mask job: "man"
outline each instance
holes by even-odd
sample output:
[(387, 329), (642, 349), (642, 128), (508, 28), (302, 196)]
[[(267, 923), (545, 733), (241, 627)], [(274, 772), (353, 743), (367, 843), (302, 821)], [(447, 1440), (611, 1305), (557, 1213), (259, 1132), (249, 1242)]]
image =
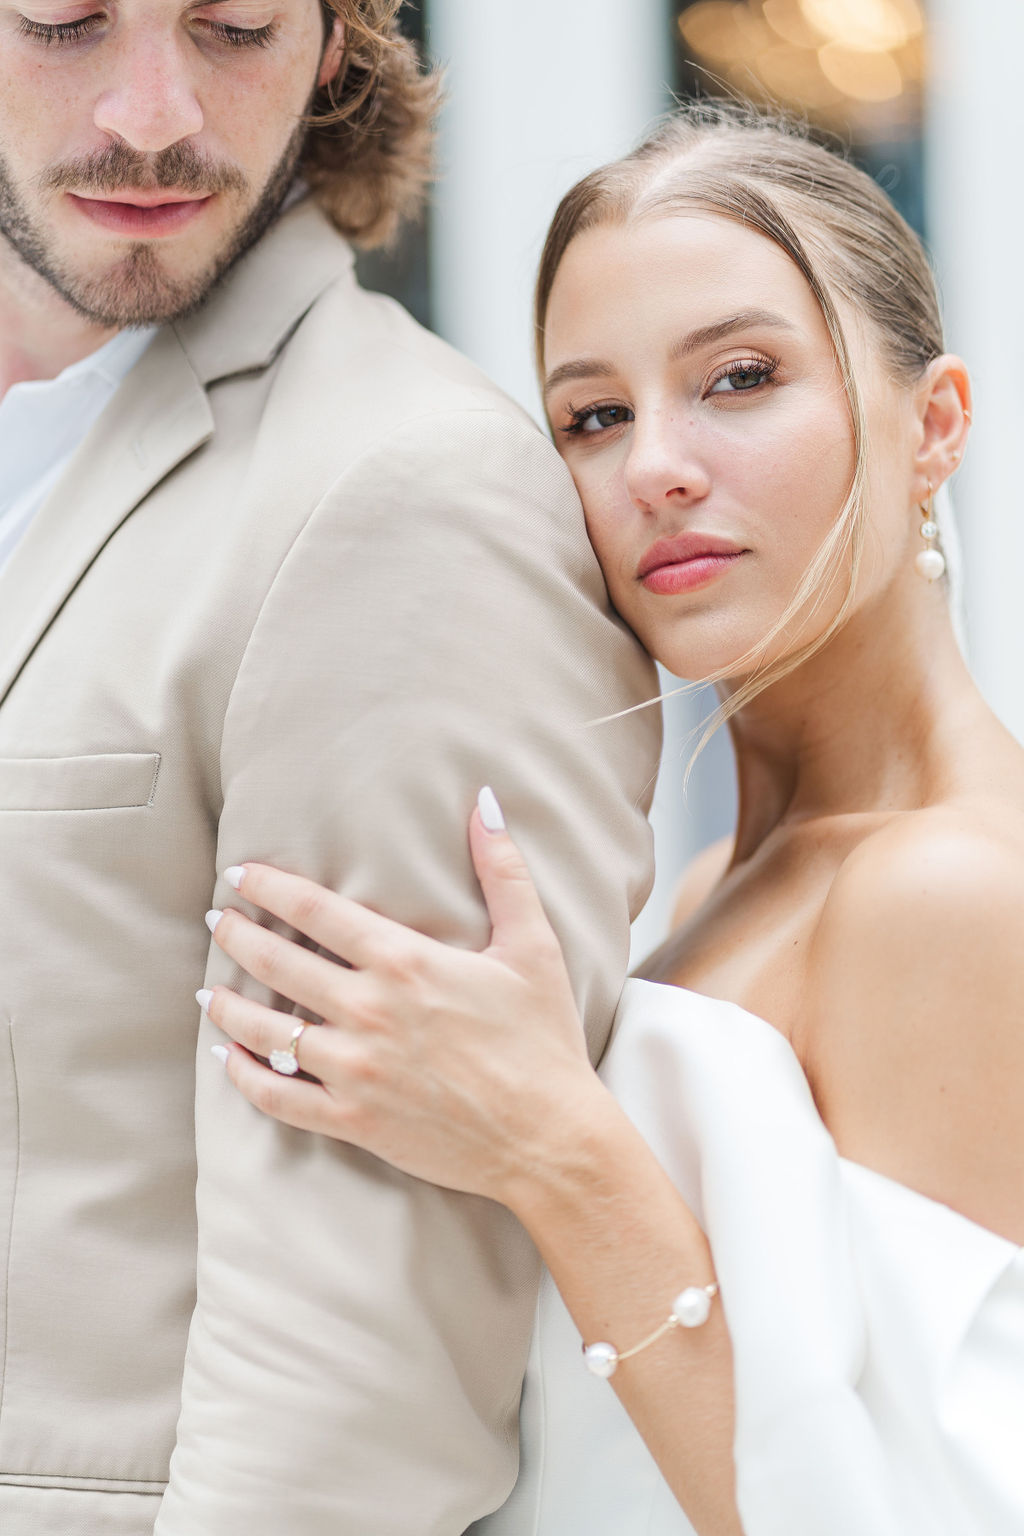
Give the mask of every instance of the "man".
[(650, 694), (648, 662), (609, 610), (570, 482), (542, 435), (478, 374), (390, 303), (358, 290), (340, 229), (373, 241), (411, 206), (424, 175), (432, 92), (397, 33), (393, 0), (148, 0), (0, 0), (0, 1095), (0, 1230), (5, 1235), (0, 1532), (18, 1536), (447, 1536), (501, 1502), (515, 1477), (515, 1410), (530, 1326), (536, 1258), (498, 1208), (431, 1188), (335, 1144), (292, 1134), (251, 1111), (224, 1080), (192, 993), (232, 975), (209, 945), (201, 913), (231, 897), (216, 872), (250, 858), (298, 869), (453, 942), (481, 945), (487, 935), (466, 852), (465, 825), (479, 784), (495, 784), (567, 947), (595, 1049), (602, 1045), (624, 966), (625, 927), (649, 880), (644, 801), (654, 762), (652, 712), (596, 730), (583, 727)]

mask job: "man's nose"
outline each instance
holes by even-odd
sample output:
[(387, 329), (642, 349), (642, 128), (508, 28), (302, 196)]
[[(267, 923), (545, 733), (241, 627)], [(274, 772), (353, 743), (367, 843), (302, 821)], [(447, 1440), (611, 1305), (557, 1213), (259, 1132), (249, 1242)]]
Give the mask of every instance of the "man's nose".
[(204, 119), (187, 59), (177, 38), (140, 35), (124, 37), (111, 68), (111, 78), (96, 104), (94, 122), (101, 131), (117, 137), (141, 153), (155, 154), (201, 131)]
[(695, 434), (690, 424), (661, 413), (655, 413), (644, 420), (639, 417), (633, 428), (625, 469), (626, 490), (632, 502), (642, 511), (656, 511), (668, 503), (682, 498), (688, 501), (701, 500), (710, 490), (710, 475), (699, 453)]

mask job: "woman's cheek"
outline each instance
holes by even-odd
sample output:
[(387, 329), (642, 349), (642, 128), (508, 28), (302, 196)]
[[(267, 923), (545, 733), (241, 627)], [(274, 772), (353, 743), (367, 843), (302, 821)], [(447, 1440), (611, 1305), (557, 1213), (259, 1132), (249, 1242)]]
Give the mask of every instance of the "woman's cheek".
[(606, 571), (614, 568), (622, 561), (625, 550), (633, 550), (644, 537), (643, 516), (632, 503), (625, 486), (624, 467), (620, 456), (606, 452), (570, 466), (583, 507), (589, 536)]

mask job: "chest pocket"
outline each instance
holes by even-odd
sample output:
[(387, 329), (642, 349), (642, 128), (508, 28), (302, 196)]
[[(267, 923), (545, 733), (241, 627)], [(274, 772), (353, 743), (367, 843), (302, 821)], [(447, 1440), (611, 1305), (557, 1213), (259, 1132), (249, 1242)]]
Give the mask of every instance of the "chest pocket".
[(161, 759), (159, 753), (118, 753), (54, 758), (0, 758), (0, 812), (88, 811), (147, 807), (153, 804)]

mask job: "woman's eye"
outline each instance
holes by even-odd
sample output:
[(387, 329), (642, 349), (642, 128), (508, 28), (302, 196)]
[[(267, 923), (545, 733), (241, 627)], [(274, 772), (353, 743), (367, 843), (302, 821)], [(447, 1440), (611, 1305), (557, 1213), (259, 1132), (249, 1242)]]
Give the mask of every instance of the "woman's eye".
[(718, 394), (747, 392), (768, 381), (776, 371), (777, 363), (753, 363), (749, 362), (732, 366), (715, 380), (708, 391), (711, 394)]
[(626, 407), (618, 405), (605, 405), (574, 410), (570, 409), (571, 420), (570, 425), (562, 429), (567, 435), (595, 435), (633, 420), (633, 412)]
[(82, 39), (104, 20), (101, 15), (92, 15), (74, 21), (48, 24), (34, 21), (24, 17), (19, 17), (18, 28), (22, 35), (42, 41), (47, 46), (68, 44)]

